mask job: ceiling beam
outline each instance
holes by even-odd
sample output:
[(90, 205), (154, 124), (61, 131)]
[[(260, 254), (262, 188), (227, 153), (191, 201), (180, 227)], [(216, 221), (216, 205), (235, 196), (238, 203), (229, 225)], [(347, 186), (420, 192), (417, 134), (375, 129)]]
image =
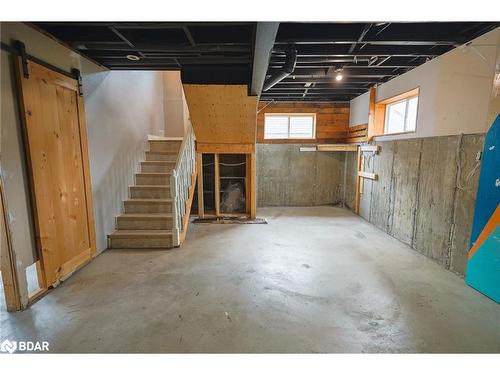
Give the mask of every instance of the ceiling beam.
[[(371, 23), (367, 23), (369, 24), (366, 24), (363, 30), (358, 38), (357, 42), (360, 43), (371, 28), (373, 24)], [(357, 43), (353, 43), (350, 48), (348, 52), (348, 54), (352, 54), (354, 51), (357, 45)]]
[(325, 92), (337, 90), (348, 91), (358, 91), (363, 90), (366, 88), (364, 87), (350, 87), (344, 86), (318, 87), (314, 86), (314, 82), (311, 86), (307, 87), (304, 85), (299, 86), (301, 87), (274, 87), (268, 90), (271, 92), (280, 91), (290, 91), (288, 92), (292, 93), (295, 91), (302, 91), (306, 88), (307, 88), (311, 91), (320, 91)]
[[(308, 95), (313, 95), (323, 96), (334, 95), (355, 95), (355, 96), (368, 90), (368, 88), (364, 89), (360, 89), (355, 91), (347, 90), (331, 90), (328, 92), (315, 92), (310, 88), (303, 88), (305, 89), (309, 89)], [(303, 95), (303, 90), (301, 91), (294, 92), (286, 91), (275, 91), (269, 93), (272, 95), (278, 96), (283, 95)]]
[[(432, 55), (436, 56), (449, 51), (455, 46), (451, 45), (380, 45), (368, 44), (360, 50), (356, 52), (356, 56), (385, 56), (390, 55), (415, 56)], [(301, 44), (296, 46), (298, 57), (305, 56), (354, 56), (347, 54), (348, 49), (346, 44)], [(284, 52), (276, 50), (272, 55), (284, 55)]]
[(195, 40), (194, 39), (188, 27), (189, 26), (183, 26), (182, 28), (191, 46), (196, 46)]
[(181, 29), (185, 26), (191, 27), (196, 26), (214, 27), (221, 26), (241, 26), (250, 25), (254, 22), (39, 22), (38, 24), (43, 27), (50, 26), (55, 26), (59, 27), (63, 26), (76, 27), (114, 27), (118, 29)]
[[(414, 68), (418, 65), (414, 64), (402, 65), (377, 65), (379, 64), (373, 65), (352, 65), (348, 64), (341, 67), (344, 69), (360, 69), (364, 68), (383, 69), (409, 68)], [(305, 65), (297, 64), (295, 69), (328, 69), (332, 67), (332, 65), (325, 64), (311, 65)], [(271, 64), (269, 68), (271, 69), (275, 69), (279, 68), (280, 64)]]
[[(176, 44), (165, 45), (160, 43), (156, 44), (145, 43), (137, 44), (133, 47), (123, 45), (121, 46), (114, 42), (112, 44), (104, 42), (80, 43), (82, 42), (69, 42), (76, 48), (87, 51), (117, 51), (128, 52), (132, 51), (153, 52), (174, 52), (178, 53), (191, 52), (205, 53), (212, 52), (248, 52), (250, 48), (250, 44), (246, 43), (230, 44), (225, 43), (215, 44), (198, 44), (195, 46)], [(126, 44), (122, 42), (117, 42), (121, 44)]]
[(276, 42), (277, 45), (295, 44), (302, 45), (319, 45), (323, 44), (327, 45), (360, 44), (381, 45), (406, 46), (410, 45), (415, 46), (426, 46), (424, 45), (432, 46), (436, 45), (455, 46), (462, 44), (462, 41), (452, 40), (411, 40), (406, 38), (401, 40), (366, 40), (359, 42), (356, 40), (343, 40), (321, 39), (300, 39), (296, 40), (290, 39), (284, 39)]
[(273, 47), (279, 26), (279, 22), (257, 22), (256, 26), (255, 35), (253, 55), (252, 80), (249, 94), (258, 96), (261, 94), (269, 64)]
[(135, 47), (133, 43), (131, 42), (122, 34), (112, 26), (110, 26), (109, 29), (116, 35), (125, 43), (130, 47), (134, 48)]
[(110, 65), (119, 64), (122, 62), (126, 62), (129, 64), (141, 64), (145, 65), (149, 64), (153, 66), (164, 64), (169, 64), (177, 60), (180, 65), (185, 66), (195, 66), (218, 65), (247, 65), (251, 62), (250, 59), (242, 58), (226, 58), (228, 59), (220, 58), (214, 59), (192, 58), (188, 59), (171, 57), (170, 58), (154, 59), (145, 58), (140, 60), (136, 62), (132, 62), (124, 56), (119, 59), (117, 58), (109, 58), (97, 57), (95, 58), (105, 65), (109, 64)]
[(343, 103), (348, 103), (355, 97), (330, 97), (326, 98), (306, 97), (288, 97), (278, 96), (274, 97), (270, 96), (262, 96), (260, 99), (263, 101), (267, 101), (274, 100), (282, 102), (296, 102), (300, 101), (307, 102), (322, 102)]
[[(355, 75), (353, 76), (374, 75), (390, 75), (395, 68), (384, 66), (363, 66), (359, 67), (353, 66), (345, 67), (343, 71), (344, 76)], [(308, 76), (312, 75), (319, 76), (328, 76), (327, 68), (317, 67), (312, 68), (300, 66), (296, 66), (294, 71), (289, 77)], [(279, 70), (275, 68), (270, 68), (267, 73), (269, 75), (275, 74), (274, 73)]]

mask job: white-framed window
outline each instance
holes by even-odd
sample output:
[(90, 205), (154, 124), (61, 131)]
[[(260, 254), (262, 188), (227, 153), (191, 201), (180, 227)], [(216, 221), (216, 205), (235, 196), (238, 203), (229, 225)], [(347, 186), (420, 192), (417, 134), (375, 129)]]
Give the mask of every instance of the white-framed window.
[(386, 107), (385, 119), (384, 134), (389, 134), (409, 132), (413, 132), (416, 130), (416, 126), (418, 102), (418, 95), (393, 102), (387, 104)]
[(264, 139), (315, 139), (315, 114), (295, 113), (291, 113), (289, 114), (265, 114), (264, 129)]

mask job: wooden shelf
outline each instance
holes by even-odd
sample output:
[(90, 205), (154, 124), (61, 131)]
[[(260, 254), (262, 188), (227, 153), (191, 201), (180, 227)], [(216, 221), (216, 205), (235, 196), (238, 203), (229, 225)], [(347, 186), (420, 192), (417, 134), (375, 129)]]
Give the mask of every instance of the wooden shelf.
[(319, 144), (315, 147), (317, 147), (317, 151), (324, 152), (340, 151), (343, 152), (357, 151), (358, 147), (358, 145), (352, 144)]

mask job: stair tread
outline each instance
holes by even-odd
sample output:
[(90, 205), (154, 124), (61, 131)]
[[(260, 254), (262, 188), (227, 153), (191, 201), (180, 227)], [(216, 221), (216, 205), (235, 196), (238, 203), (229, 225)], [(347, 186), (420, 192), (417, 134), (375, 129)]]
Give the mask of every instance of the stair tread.
[(133, 216), (142, 217), (147, 217), (151, 216), (158, 217), (170, 217), (172, 216), (171, 213), (123, 213), (117, 216), (124, 216), (129, 217)]
[(175, 161), (143, 161), (140, 163), (151, 164), (174, 164), (177, 162)]
[(178, 153), (178, 151), (155, 151), (147, 150), (146, 153), (155, 154), (173, 155), (177, 155)]
[(170, 185), (129, 185), (130, 188), (145, 189), (169, 189), (170, 187)]
[(162, 198), (127, 198), (129, 199), (125, 199), (124, 202), (129, 202), (142, 203), (140, 202), (149, 203), (168, 203), (172, 202), (172, 199)]
[(109, 236), (113, 238), (128, 238), (135, 237), (139, 238), (146, 237), (167, 237), (172, 235), (172, 231), (168, 230), (142, 230), (136, 229), (138, 230), (117, 230), (110, 234)]
[(172, 174), (169, 172), (139, 172), (135, 174), (138, 175), (142, 175), (159, 176), (164, 176)]

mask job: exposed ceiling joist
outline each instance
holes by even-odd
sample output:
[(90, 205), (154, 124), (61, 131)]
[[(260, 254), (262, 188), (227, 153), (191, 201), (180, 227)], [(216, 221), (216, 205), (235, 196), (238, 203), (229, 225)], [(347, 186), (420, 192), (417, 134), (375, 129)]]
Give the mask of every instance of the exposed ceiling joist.
[[(368, 90), (373, 85), (385, 82), (455, 48), (499, 26), (499, 22), (446, 22), (406, 23), (383, 22), (361, 23), (292, 23), (256, 22), (41, 22), (34, 25), (100, 64), (114, 70), (181, 70), (183, 81), (187, 83), (222, 84), (247, 84), (251, 93), (267, 100), (339, 101), (345, 102)], [(261, 93), (264, 81), (281, 70), (286, 62), (286, 50), (292, 48), (297, 53), (293, 72), (266, 92)], [(341, 71), (343, 78), (341, 82), (333, 80), (333, 75)]]

